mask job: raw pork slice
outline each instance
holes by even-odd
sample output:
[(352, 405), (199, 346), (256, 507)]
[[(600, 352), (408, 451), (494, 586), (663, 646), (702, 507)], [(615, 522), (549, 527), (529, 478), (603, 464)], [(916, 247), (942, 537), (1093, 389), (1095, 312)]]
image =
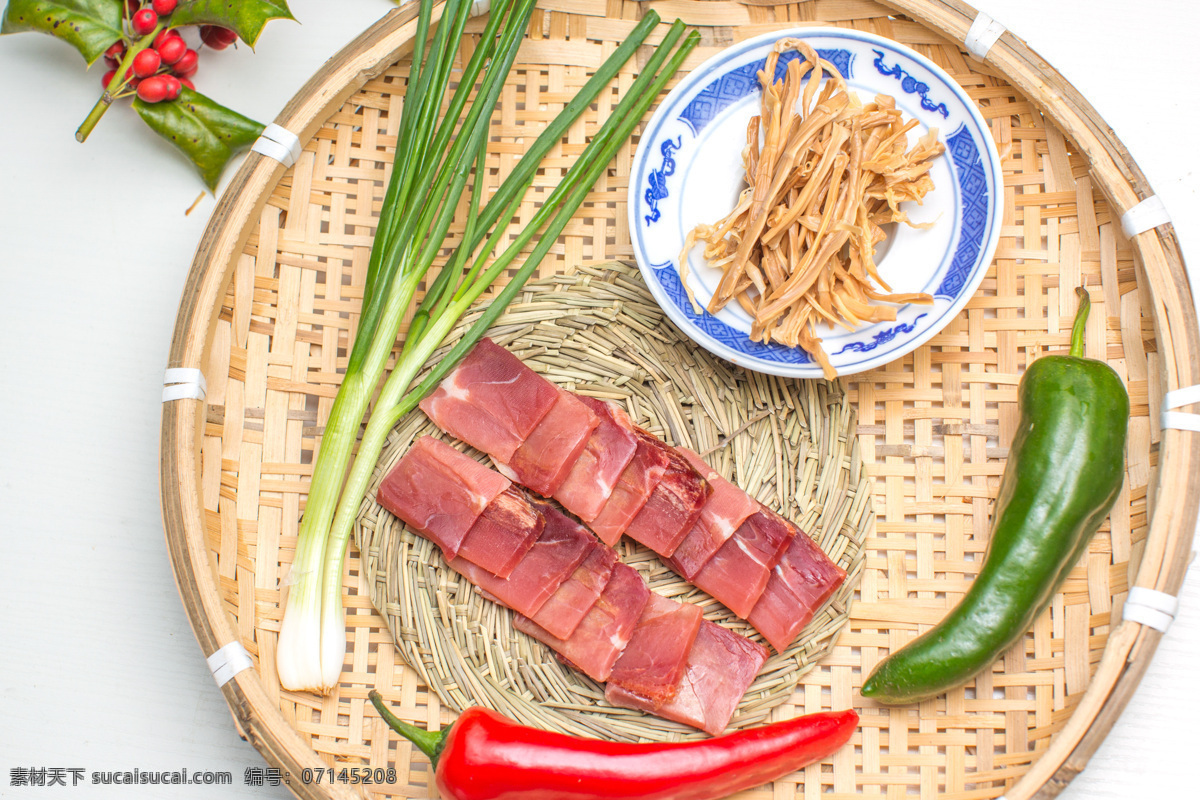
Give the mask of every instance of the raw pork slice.
[(739, 703), (768, 656), (768, 651), (761, 645), (711, 622), (703, 621), (687, 658), (685, 670), (675, 698), (654, 709), (639, 695), (623, 690), (610, 683), (606, 690), (606, 699), (615, 705), (654, 713), (659, 716), (699, 728), (715, 736), (724, 732)]
[(702, 619), (702, 612), (698, 606), (683, 603), (655, 594), (651, 594), (628, 644), (614, 665), (608, 680), (609, 685), (640, 697), (654, 710), (675, 698), (684, 672), (688, 655), (696, 638)]
[(636, 452), (622, 473), (612, 493), (598, 515), (587, 524), (609, 547), (615, 544), (644, 505), (666, 472), (670, 462), (665, 445), (640, 429), (636, 429), (637, 439)]
[(507, 579), (500, 578), (460, 557), (450, 561), (449, 566), (480, 588), (486, 596), (526, 616), (533, 616), (580, 565), (594, 545), (594, 540), (582, 526), (549, 506), (539, 505), (538, 509), (546, 516), (546, 522), (542, 533), (516, 566)]
[(747, 619), (778, 652), (783, 652), (842, 583), (847, 574), (825, 554), (804, 532), (800, 531), (794, 538), (773, 571), (767, 586)]
[(518, 615), (514, 617), (514, 627), (540, 641), (558, 653), (561, 658), (599, 683), (606, 680), (619, 656), (626, 647), (651, 593), (636, 570), (622, 563), (617, 563), (603, 592), (568, 639), (558, 639), (526, 617)]
[(588, 556), (572, 575), (568, 578), (531, 619), (555, 638), (564, 639), (570, 637), (582, 620), (595, 604), (611, 577), (617, 559), (616, 552), (594, 540)]
[(714, 597), (743, 619), (749, 615), (766, 586), (774, 568), (796, 532), (795, 526), (761, 505), (759, 511), (747, 519), (696, 574), (692, 583)]
[(381, 483), (376, 496), (380, 504), (439, 546), (448, 559), (455, 557), (465, 537), (483, 511), (494, 499), (511, 486), (510, 480), (429, 435), (417, 440)]
[(559, 389), (556, 402), (515, 452), (511, 461), (506, 464), (508, 477), (548, 498), (564, 482), (600, 421), (591, 409), (570, 392)]
[(546, 522), (545, 516), (531, 504), (527, 495), (518, 486), (510, 486), (486, 507), (464, 538), (458, 552), (459, 556), (501, 578), (507, 578), (544, 529)]
[(645, 503), (626, 528), (625, 535), (649, 548), (664, 558), (672, 556), (680, 543), (697, 522), (712, 490), (707, 482), (680, 453), (644, 431), (639, 430), (639, 435), (653, 440), (655, 446), (661, 448), (668, 458), (668, 467)]
[(741, 489), (724, 478), (692, 451), (686, 448), (678, 447), (677, 451), (702, 475), (713, 489), (700, 513), (699, 519), (672, 554), (672, 564), (686, 579), (691, 580), (702, 567), (733, 534), (747, 518), (758, 511), (758, 503)]
[(503, 463), (509, 463), (514, 454), (556, 402), (558, 395), (556, 387), (526, 366), (512, 353), (484, 337), (451, 373), (445, 377), (436, 390), (419, 403), (420, 407), (438, 427)]
[(586, 442), (562, 484), (556, 489), (553, 496), (566, 508), (585, 522), (593, 521), (603, 508), (637, 449), (637, 439), (633, 432), (633, 425), (623, 410), (611, 403), (584, 396), (577, 396), (597, 417), (598, 425)]

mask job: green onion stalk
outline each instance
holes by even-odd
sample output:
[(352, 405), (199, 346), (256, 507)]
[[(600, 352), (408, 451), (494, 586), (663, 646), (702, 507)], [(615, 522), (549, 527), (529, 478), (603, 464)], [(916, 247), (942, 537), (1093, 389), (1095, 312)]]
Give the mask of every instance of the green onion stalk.
[[(364, 302), (358, 334), (320, 446), (288, 582), (290, 586), (277, 649), (277, 667), (283, 687), (297, 689), (323, 689), (321, 635), (321, 564), (340, 489), (367, 406), (383, 373), (407, 303), (393, 278), (417, 269), (410, 242), (436, 235), (435, 217), (442, 208), (454, 209), (465, 182), (465, 170), (446, 168), (456, 166), (428, 148), (406, 145), (406, 158), (397, 159), (375, 239), (368, 283), (371, 293)], [(445, 90), (442, 74), (447, 82), (457, 42), (449, 37), (452, 29), (460, 30), (469, 11), (469, 0), (446, 0), (442, 16), (452, 24), (440, 26), (426, 56), (424, 51), (434, 0), (422, 0), (414, 56), (414, 90), (403, 107), (398, 141), (421, 142), (425, 131), (436, 126), (441, 99), (424, 99)], [(489, 96), (493, 104), (508, 70), (503, 56), (513, 56), (533, 6), (527, 1), (525, 18), (518, 17), (513, 0), (500, 0), (477, 49), (484, 52), (465, 70), (456, 96), (466, 97), (486, 59), (490, 67), (480, 86), (480, 111)], [(466, 148), (470, 138), (460, 132), (459, 140), (446, 157)], [(440, 127), (454, 126), (458, 119), (447, 116)], [(496, 40), (502, 21), (505, 29)]]
[[(505, 0), (494, 6), (481, 44), (466, 67), (440, 127), (435, 125), (470, 0), (447, 0), (442, 20), (423, 64), (417, 65), (423, 46), (414, 55), (413, 75), (398, 134), (397, 158), (387, 190), (369, 266), (360, 325), (342, 384), (322, 438), (298, 542), (277, 653), (277, 665), (282, 685), (287, 689), (329, 691), (339, 680), (345, 657), (345, 627), (342, 600), (342, 575), (348, 540), (388, 432), (459, 361), (509, 303), (545, 255), (621, 145), (699, 38), (694, 33), (668, 61), (667, 56), (682, 34), (683, 24), (677, 21), (623, 99), (531, 221), (499, 257), (488, 263), (514, 216), (544, 156), (609, 83), (659, 21), (652, 10), (530, 148), (485, 206), (482, 166), (490, 136), (491, 113), (532, 14), (534, 0)], [(426, 291), (392, 372), (380, 390), (352, 467), (350, 460), (367, 406), (383, 375), (405, 312), (443, 245), (460, 198), (472, 172), (474, 176), (461, 243)], [(414, 390), (411, 383), (468, 309), (514, 261), (540, 230), (540, 239), (515, 276), (490, 303), (482, 316)], [(431, 0), (422, 0), (418, 45), (427, 34)], [(476, 101), (460, 120), (468, 95), (482, 70)]]

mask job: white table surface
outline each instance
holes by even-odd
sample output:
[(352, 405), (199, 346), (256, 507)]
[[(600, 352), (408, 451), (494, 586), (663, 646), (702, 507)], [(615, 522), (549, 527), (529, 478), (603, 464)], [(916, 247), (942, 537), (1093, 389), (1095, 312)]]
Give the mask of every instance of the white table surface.
[[(242, 785), (245, 768), (266, 764), (253, 748), (239, 739), (184, 615), (166, 555), (158, 495), (160, 386), (181, 287), (215, 199), (206, 197), (189, 217), (184, 214), (202, 188), (190, 167), (125, 108), (110, 111), (85, 146), (74, 142), (73, 132), (97, 96), (100, 67), (85, 76), (78, 54), (45, 36), (19, 35), (0, 40), (0, 521), (0, 797), (282, 798), (285, 789)], [(1200, 177), (1196, 173), (1200, 111), (1194, 44), (1200, 7), (1185, 0), (985, 0), (983, 9), (1025, 40), (1079, 88), (1123, 140), (1172, 214), (1195, 285), (1200, 285)], [(1132, 702), (1086, 771), (1062, 795), (1068, 799), (1197, 798), (1195, 720), (1200, 719), (1200, 695), (1194, 685), (1200, 660), (1200, 583), (1193, 569), (1182, 595), (1182, 609)], [(290, 0), (299, 23), (272, 22), (257, 47), (204, 56), (197, 80), (199, 90), (254, 118), (269, 121), (327, 58), (392, 7), (388, 0)], [(10, 787), (11, 769), (75, 767), (91, 771), (228, 770), (234, 786), (35, 788)]]

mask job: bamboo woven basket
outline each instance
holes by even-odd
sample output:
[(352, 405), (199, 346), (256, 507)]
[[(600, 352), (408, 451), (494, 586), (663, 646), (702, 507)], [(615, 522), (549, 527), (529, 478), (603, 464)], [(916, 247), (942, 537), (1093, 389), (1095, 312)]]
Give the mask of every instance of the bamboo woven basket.
[[(898, 40), (940, 63), (979, 104), (1005, 157), (1005, 213), (1000, 247), (981, 289), (947, 329), (905, 359), (845, 381), (859, 416), (858, 443), (863, 464), (875, 477), (877, 522), (867, 542), (857, 597), (833, 652), (813, 669), (775, 716), (854, 706), (863, 718), (851, 747), (771, 786), (745, 792), (740, 798), (907, 795), (1018, 800), (1053, 797), (1082, 769), (1128, 701), (1162, 634), (1121, 617), (1122, 600), (1135, 584), (1175, 595), (1181, 586), (1200, 498), (1200, 435), (1159, 427), (1163, 392), (1200, 383), (1200, 335), (1178, 246), (1169, 224), (1126, 240), (1117, 221), (1123, 212), (1153, 192), (1121, 144), (1083, 97), (1017, 37), (1005, 32), (981, 62), (967, 56), (961, 45), (977, 12), (954, 0), (812, 0), (796, 3), (671, 0), (542, 0), (498, 115), (501, 148), (489, 164), (502, 175), (520, 149), (503, 144), (550, 117), (649, 7), (701, 29), (704, 38), (685, 70), (735, 40), (794, 24), (852, 26)], [(204, 656), (239, 641), (254, 661), (221, 687), (240, 731), (301, 797), (436, 797), (428, 762), (388, 730), (365, 699), (371, 687), (388, 687), (398, 712), (425, 725), (445, 725), (453, 716), (399, 659), (384, 620), (372, 607), (356, 550), (345, 574), (348, 654), (341, 684), (329, 697), (280, 690), (273, 666), (283, 577), (291, 560), (314, 451), (339, 382), (340, 357), (352, 332), (404, 80), (415, 15), (412, 4), (392, 12), (329, 62), (275, 120), (298, 135), (305, 149), (293, 168), (251, 153), (218, 204), (197, 253), (181, 299), (168, 367), (200, 368), (207, 378), (208, 398), (163, 404), (161, 488), (166, 535), (176, 580)], [(863, 700), (856, 689), (875, 662), (941, 617), (969, 585), (985, 548), (990, 507), (1017, 419), (1016, 386), (1024, 367), (1040, 354), (1065, 347), (1079, 283), (1093, 288), (1087, 352), (1104, 355), (1127, 382), (1132, 403), (1126, 482), (1110, 519), (1032, 633), (971, 687), (916, 706), (888, 709)], [(541, 267), (541, 276), (630, 255), (624, 199), (636, 135)], [(397, 783), (361, 787), (302, 781), (303, 769), (394, 767)], [(606, 95), (548, 162), (544, 182), (552, 185), (614, 102)], [(628, 87), (637, 65), (629, 66), (615, 84)], [(518, 215), (528, 220), (535, 196)]]

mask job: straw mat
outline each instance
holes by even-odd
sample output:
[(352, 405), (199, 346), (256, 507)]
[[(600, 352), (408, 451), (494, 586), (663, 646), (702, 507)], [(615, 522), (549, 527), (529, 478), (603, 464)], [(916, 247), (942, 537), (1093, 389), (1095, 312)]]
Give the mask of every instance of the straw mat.
[[(773, 708), (789, 699), (802, 675), (831, 648), (846, 620), (861, 562), (861, 545), (875, 525), (870, 481), (864, 473), (854, 439), (855, 417), (844, 393), (835, 383), (783, 380), (737, 368), (700, 350), (671, 324), (649, 294), (636, 267), (617, 262), (532, 282), (489, 331), (489, 336), (518, 355), (524, 363), (565, 389), (620, 403), (635, 422), (668, 443), (692, 448), (727, 478), (802, 527), (849, 574), (846, 581), (784, 654), (773, 652), (748, 691), (730, 727), (734, 729), (764, 723)], [(383, 612), (404, 658), (449, 707), (459, 710), (479, 703), (531, 725), (581, 735), (634, 740), (671, 740), (706, 736), (690, 727), (607, 704), (603, 687), (558, 660), (550, 649), (512, 628), (511, 612), (481, 596), (477, 588), (448, 568), (438, 549), (372, 500), (379, 482), (420, 435), (439, 437), (491, 466), (488, 458), (441, 432), (418, 410), (397, 425), (379, 462), (355, 532), (374, 606)], [(703, 607), (707, 619), (761, 642), (755, 629), (674, 572), (649, 549), (624, 537), (616, 547), (622, 560), (639, 571), (654, 592)], [(482, 311), (475, 311), (449, 336), (451, 343)]]

